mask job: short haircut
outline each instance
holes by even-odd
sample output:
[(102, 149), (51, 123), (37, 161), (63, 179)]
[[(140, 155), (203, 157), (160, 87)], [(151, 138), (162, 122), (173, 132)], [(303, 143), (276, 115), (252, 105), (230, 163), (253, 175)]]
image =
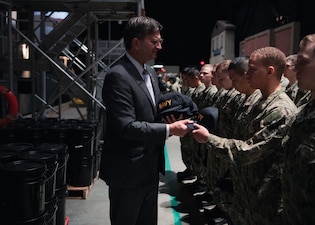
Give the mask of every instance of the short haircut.
[(286, 59), (286, 62), (289, 63), (291, 64), (289, 65), (295, 65), (295, 64), (297, 60), (297, 54), (290, 54), (292, 55), (288, 55)]
[(232, 60), (229, 65), (228, 70), (233, 70), (239, 75), (243, 75), (248, 70), (248, 66), (249, 58), (246, 56), (240, 56), (242, 57), (237, 57)]
[(265, 66), (267, 67), (269, 66), (273, 66), (275, 69), (275, 73), (277, 74), (278, 78), (282, 78), (281, 77), (284, 72), (286, 65), (286, 56), (279, 48), (269, 46), (267, 47), (260, 48), (251, 53), (251, 55), (254, 55), (258, 57), (260, 62)]
[(124, 32), (124, 42), (126, 50), (129, 50), (131, 47), (132, 39), (135, 38), (142, 40), (147, 36), (156, 32), (160, 31), (164, 28), (163, 27), (159, 22), (152, 18), (143, 16), (136, 16), (138, 17), (134, 17), (130, 18), (125, 27)]
[(230, 59), (227, 59), (217, 65), (216, 70), (216, 71), (220, 70), (224, 72), (224, 71), (228, 71), (229, 65), (231, 61)]

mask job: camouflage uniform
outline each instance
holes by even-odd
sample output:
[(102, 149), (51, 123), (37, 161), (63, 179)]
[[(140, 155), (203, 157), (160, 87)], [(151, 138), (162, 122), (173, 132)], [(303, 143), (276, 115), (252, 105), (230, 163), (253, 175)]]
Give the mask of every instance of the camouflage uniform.
[[(248, 96), (242, 100), (240, 107), (237, 110), (233, 117), (235, 122), (234, 125), (233, 133), (231, 137), (235, 139), (244, 140), (244, 133), (245, 135), (244, 129), (247, 125), (248, 123), (248, 119), (253, 108), (257, 101), (261, 98), (261, 94), (260, 90), (256, 89), (250, 96)], [(244, 217), (239, 217), (239, 211), (245, 207), (240, 203), (243, 201), (237, 199), (237, 196), (232, 195), (224, 197), (227, 198), (231, 197), (232, 199), (232, 203), (227, 210), (230, 218), (233, 222), (234, 225), (240, 224), (246, 224), (246, 221), (244, 221)], [(230, 178), (233, 182), (233, 177), (237, 176), (237, 173), (236, 175), (234, 169), (234, 164), (230, 164), (231, 176)], [(245, 214), (243, 209), (241, 214)], [(236, 209), (233, 208), (236, 207)], [(233, 187), (234, 189), (234, 184)]]
[(186, 86), (182, 86), (181, 93), (191, 97), (192, 93), (194, 92), (195, 88), (188, 87)]
[[(206, 166), (207, 180), (206, 179), (208, 189), (211, 191), (211, 194), (215, 188), (216, 190), (217, 185), (217, 181), (219, 176), (219, 172), (217, 170), (218, 167), (212, 162), (216, 160), (217, 160), (217, 156), (211, 151), (208, 150), (206, 154), (207, 154)], [(216, 106), (224, 96), (227, 92), (227, 90), (223, 88), (220, 88), (215, 94), (212, 99), (212, 103), (210, 103), (210, 106)], [(207, 147), (205, 143), (203, 146), (202, 144), (202, 148), (208, 148), (208, 145)]]
[(182, 92), (181, 89), (182, 85), (181, 87), (180, 79), (176, 77), (176, 79), (175, 83), (171, 84), (169, 87), (170, 91), (178, 92)]
[[(227, 137), (231, 138), (235, 120), (234, 116), (245, 96), (238, 91), (234, 87), (226, 92), (224, 96), (221, 97), (219, 101), (215, 103), (215, 106), (219, 108), (219, 113), (218, 126), (217, 132), (220, 137)], [(214, 191), (213, 196), (216, 203), (221, 209), (225, 211), (229, 211), (229, 206), (231, 203), (231, 198), (232, 192), (230, 188), (232, 188), (230, 180), (230, 165), (229, 161), (220, 158), (219, 156), (215, 155), (215, 151), (214, 150), (211, 157), (213, 157), (211, 163), (213, 167), (216, 174), (212, 174), (212, 178), (217, 175), (217, 187)]]
[(283, 75), (282, 74), (281, 80), (280, 84), (281, 83), (282, 90), (285, 90), (289, 84), (290, 80), (289, 82), (288, 78)]
[(315, 208), (315, 135), (315, 100), (312, 100), (305, 105), (297, 115), (291, 126), (288, 136), (285, 138), (286, 154), (282, 183), (283, 189), (283, 199), (286, 224), (295, 225), (315, 224), (315, 216), (314, 212)]
[(225, 96), (225, 95), (228, 90), (224, 89), (225, 88), (222, 88), (218, 89), (218, 90), (213, 97), (209, 104), (211, 104), (208, 106), (216, 106), (217, 104), (218, 103), (219, 103), (221, 98)]
[[(207, 154), (208, 152), (205, 144), (195, 142), (194, 147), (195, 147), (194, 156), (194, 170), (200, 182), (204, 184), (207, 184), (207, 173), (208, 175), (207, 166)], [(204, 108), (209, 106), (212, 105), (213, 98), (216, 93), (218, 90), (216, 86), (212, 85), (210, 86), (204, 90), (198, 105), (199, 111)]]
[(292, 100), (297, 106), (298, 107), (306, 103), (310, 98), (310, 91), (303, 90), (298, 87), (298, 85), (297, 80), (295, 83), (287, 87), (285, 91)]
[(234, 127), (233, 125), (233, 121), (235, 121), (234, 116), (233, 116), (236, 112), (240, 105), (245, 96), (238, 91), (234, 88), (233, 88), (229, 90), (228, 90), (224, 96), (217, 102), (216, 101), (215, 106), (219, 108), (218, 132), (218, 133), (220, 137), (231, 137), (233, 132)]
[(306, 95), (304, 95), (296, 102), (296, 106), (299, 107), (300, 107), (307, 103), (311, 98), (311, 91), (308, 91), (304, 94)]
[(218, 91), (217, 87), (215, 85), (211, 85), (203, 91), (203, 94), (200, 100), (200, 102), (198, 106), (199, 110), (203, 109), (204, 108), (212, 105), (214, 101), (214, 97), (215, 95)]
[(235, 225), (238, 225), (237, 221), (246, 221), (246, 224), (257, 225), (282, 224), (281, 191), (281, 183), (280, 178), (283, 165), (284, 155), (284, 151), (280, 144), (283, 137), (278, 131), (297, 110), (296, 106), (292, 101), (281, 89), (273, 93), (266, 99), (261, 98), (256, 103), (248, 117), (248, 122), (243, 129), (243, 140), (230, 139), (222, 138), (212, 134), (209, 135), (208, 144), (212, 152), (214, 148), (218, 156), (231, 160), (233, 170), (233, 174), (232, 178), (234, 186), (234, 209), (235, 215), (239, 218), (230, 218), (236, 221)]
[[(180, 138), (181, 146), (181, 153), (183, 162), (188, 169), (192, 171), (194, 171), (194, 168), (193, 163), (194, 165), (193, 158), (194, 150), (196, 143), (196, 142), (190, 133)], [(197, 106), (202, 96), (202, 92), (204, 91), (205, 87), (206, 86), (202, 83), (200, 83), (200, 85), (194, 89), (192, 93), (191, 94), (192, 101), (195, 102)]]
[(195, 102), (197, 106), (199, 106), (202, 99), (203, 93), (203, 92), (205, 89), (205, 85), (202, 83), (200, 83), (200, 85), (194, 89), (194, 90), (191, 95), (191, 97), (193, 101), (194, 102)]
[[(180, 148), (182, 156), (182, 158), (183, 162), (187, 169), (190, 169), (188, 170), (192, 171), (191, 164), (190, 165), (189, 160), (186, 160), (185, 155), (183, 157), (183, 152), (185, 152), (189, 147), (189, 134), (188, 134), (183, 137), (181, 137), (179, 138), (180, 142)], [(183, 86), (182, 93), (190, 97), (191, 97), (192, 93), (193, 93), (195, 88), (192, 88), (187, 86)]]
[(261, 98), (261, 93), (259, 89), (257, 89), (249, 96), (244, 99), (240, 106), (237, 110), (234, 117), (233, 117), (235, 121), (234, 125), (233, 133), (231, 137), (235, 139), (239, 139), (244, 140), (244, 128), (247, 126), (248, 122), (248, 116), (249, 118), (251, 112), (253, 109), (253, 107), (259, 98)]

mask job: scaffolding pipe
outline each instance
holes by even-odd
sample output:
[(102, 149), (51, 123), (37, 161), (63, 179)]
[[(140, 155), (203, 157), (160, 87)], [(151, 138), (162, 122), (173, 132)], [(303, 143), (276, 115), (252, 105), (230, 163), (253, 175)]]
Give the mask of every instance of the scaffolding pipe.
[(8, 35), (9, 57), (9, 87), (12, 91), (13, 89), (13, 78), (14, 74), (13, 65), (13, 46), (12, 39), (13, 41), (12, 34), (12, 8), (10, 4), (8, 11)]
[[(47, 59), (56, 67), (61, 71), (74, 83), (82, 90), (92, 99), (101, 107), (104, 109), (106, 109), (106, 107), (97, 99), (92, 95), (80, 84), (72, 77), (64, 71), (62, 67), (59, 65), (44, 52), (37, 46), (28, 38), (21, 32), (18, 29), (14, 28), (25, 40), (35, 48)], [(68, 89), (67, 87), (66, 89)], [(56, 100), (55, 98), (54, 100)]]

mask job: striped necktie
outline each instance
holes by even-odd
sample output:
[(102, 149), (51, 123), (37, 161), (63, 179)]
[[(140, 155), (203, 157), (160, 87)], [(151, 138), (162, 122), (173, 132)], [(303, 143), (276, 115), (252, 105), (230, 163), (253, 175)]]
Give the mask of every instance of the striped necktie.
[(144, 81), (148, 89), (151, 96), (152, 100), (155, 106), (155, 98), (153, 89), (150, 76), (149, 72), (145, 69), (144, 69), (142, 74), (143, 76)]

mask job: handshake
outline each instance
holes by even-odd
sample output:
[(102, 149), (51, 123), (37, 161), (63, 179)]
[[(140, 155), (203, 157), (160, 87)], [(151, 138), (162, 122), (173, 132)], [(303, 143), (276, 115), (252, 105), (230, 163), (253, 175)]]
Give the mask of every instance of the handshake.
[(195, 122), (191, 123), (187, 123), (186, 125), (188, 129), (193, 130), (195, 129), (194, 124)]
[(198, 126), (195, 126), (195, 124), (198, 124), (203, 126), (209, 130), (210, 132), (214, 132), (216, 129), (216, 127), (218, 119), (218, 109), (214, 107), (206, 107), (198, 114), (196, 120), (186, 124), (186, 125), (188, 129), (193, 130), (198, 129)]

